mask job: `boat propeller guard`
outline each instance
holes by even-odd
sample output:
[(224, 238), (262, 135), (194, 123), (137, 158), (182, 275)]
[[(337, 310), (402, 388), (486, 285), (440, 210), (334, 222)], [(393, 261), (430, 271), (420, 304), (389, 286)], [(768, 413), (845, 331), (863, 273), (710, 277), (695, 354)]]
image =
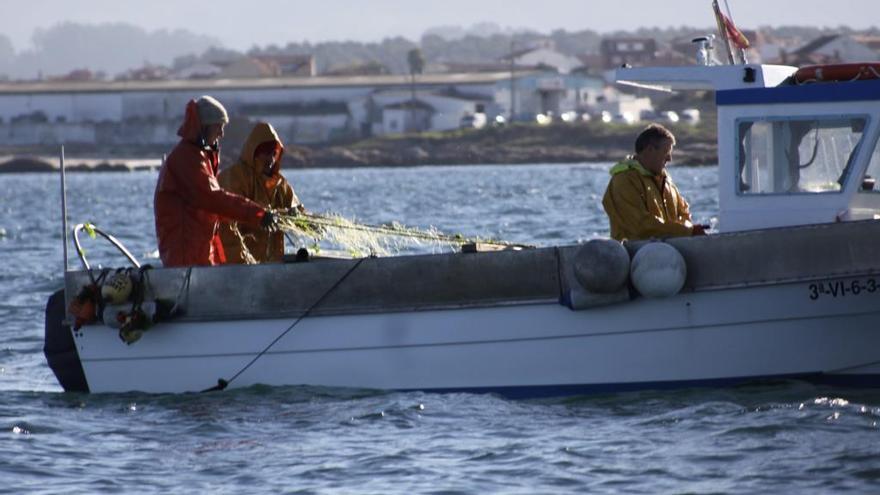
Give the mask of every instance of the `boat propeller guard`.
[(69, 305), (68, 310), (75, 319), (73, 330), (77, 331), (85, 324), (95, 321), (103, 311), (102, 283), (107, 275), (107, 271), (103, 270), (97, 279), (93, 274), (89, 263), (82, 248), (78, 234), (84, 229), (90, 237), (95, 238), (98, 234), (107, 240), (123, 254), (124, 254), (131, 264), (138, 268), (142, 267), (131, 253), (113, 236), (102, 231), (90, 223), (82, 223), (76, 225), (73, 230), (73, 238), (77, 253), (92, 283), (82, 287), (71, 301)]
[(85, 253), (81, 246), (79, 239), (79, 233), (84, 229), (92, 239), (99, 235), (108, 241), (122, 253), (135, 268), (140, 268), (140, 264), (128, 250), (122, 244), (122, 243), (113, 236), (102, 231), (90, 223), (83, 224), (78, 224), (74, 227), (73, 232), (74, 241), (77, 253), (86, 271), (90, 272), (91, 268), (85, 256)]
[[(76, 225), (73, 231), (74, 242), (80, 259), (91, 281), (89, 285), (82, 287), (76, 297), (71, 301), (69, 312), (75, 317), (74, 330), (77, 331), (85, 324), (100, 320), (106, 325), (119, 330), (120, 340), (129, 345), (139, 340), (144, 331), (150, 328), (160, 317), (159, 313), (167, 317), (169, 312), (162, 301), (156, 301), (151, 289), (147, 272), (152, 267), (148, 265), (141, 265), (120, 241), (113, 236), (88, 223)], [(112, 275), (107, 269), (103, 269), (97, 278), (93, 276), (91, 267), (80, 244), (79, 234), (85, 230), (90, 237), (95, 238), (99, 235), (109, 242), (126, 257), (133, 267), (117, 269)]]

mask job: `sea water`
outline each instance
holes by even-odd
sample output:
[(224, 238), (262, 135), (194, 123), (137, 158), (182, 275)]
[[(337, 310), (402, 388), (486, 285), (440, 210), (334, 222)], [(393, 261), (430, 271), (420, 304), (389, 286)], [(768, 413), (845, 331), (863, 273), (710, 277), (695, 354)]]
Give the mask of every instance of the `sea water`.
[[(736, 388), (641, 392), (516, 401), (493, 395), (404, 393), (300, 387), (258, 387), (207, 394), (169, 395), (126, 394), (92, 395), (62, 393), (42, 355), (43, 311), (47, 296), (61, 286), (62, 255), (59, 175), (54, 174), (0, 175), (0, 493), (756, 493), (875, 493), (880, 485), (880, 392), (820, 387), (795, 381), (757, 384)], [(371, 224), (397, 222), (416, 227), (537, 245), (571, 244), (609, 233), (601, 202), (609, 164), (287, 170), (304, 206), (315, 212), (333, 212)], [(90, 222), (119, 238), (142, 262), (158, 264), (152, 210), (156, 172), (68, 174), (67, 201), (71, 223)], [(698, 222), (709, 223), (717, 216), (717, 167), (671, 169)], [(105, 243), (85, 238), (82, 243), (90, 263), (121, 267), (125, 260)], [(70, 266), (80, 262), (71, 248)]]

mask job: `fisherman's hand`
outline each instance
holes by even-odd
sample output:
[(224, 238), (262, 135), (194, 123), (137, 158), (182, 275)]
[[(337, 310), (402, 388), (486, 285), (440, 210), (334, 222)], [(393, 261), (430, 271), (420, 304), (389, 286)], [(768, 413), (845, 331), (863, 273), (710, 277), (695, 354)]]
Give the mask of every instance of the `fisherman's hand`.
[(710, 225), (702, 224), (694, 224), (692, 228), (692, 236), (702, 236), (707, 235), (707, 231), (712, 227)]
[(295, 217), (305, 213), (305, 209), (302, 204), (298, 204), (298, 205), (293, 206), (285, 210), (285, 214), (290, 216), (294, 216)]
[(264, 213), (263, 217), (261, 221), (261, 228), (266, 231), (271, 232), (277, 232), (280, 228), (276, 215), (270, 210), (266, 209)]

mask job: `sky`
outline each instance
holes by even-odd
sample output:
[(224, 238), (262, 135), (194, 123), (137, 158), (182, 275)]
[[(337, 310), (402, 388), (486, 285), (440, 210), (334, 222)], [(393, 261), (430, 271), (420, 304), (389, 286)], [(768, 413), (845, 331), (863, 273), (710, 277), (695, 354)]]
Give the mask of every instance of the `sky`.
[[(374, 41), (398, 35), (417, 41), (426, 29), (441, 26), (468, 27), (481, 22), (490, 22), (506, 28), (524, 28), (545, 32), (560, 28), (570, 31), (589, 29), (601, 32), (635, 29), (639, 27), (712, 26), (711, 0), (343, 0), (0, 0), (0, 32), (11, 40), (16, 51), (30, 48), (33, 31), (67, 21), (90, 24), (122, 22), (142, 27), (150, 31), (162, 29), (183, 29), (220, 38), (226, 47), (241, 50), (273, 43), (282, 46), (288, 42), (341, 40)], [(737, 25), (744, 29), (765, 25), (848, 26), (859, 29), (880, 25), (880, 0), (727, 0)]]

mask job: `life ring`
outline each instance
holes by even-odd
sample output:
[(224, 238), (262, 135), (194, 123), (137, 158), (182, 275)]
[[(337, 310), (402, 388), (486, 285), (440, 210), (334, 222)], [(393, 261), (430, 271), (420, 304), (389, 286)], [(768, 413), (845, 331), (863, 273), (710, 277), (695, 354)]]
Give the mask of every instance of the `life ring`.
[(816, 82), (842, 82), (860, 80), (880, 79), (880, 63), (866, 62), (862, 63), (837, 64), (827, 65), (814, 65), (802, 67), (796, 71), (793, 77), (796, 84), (802, 84)]

